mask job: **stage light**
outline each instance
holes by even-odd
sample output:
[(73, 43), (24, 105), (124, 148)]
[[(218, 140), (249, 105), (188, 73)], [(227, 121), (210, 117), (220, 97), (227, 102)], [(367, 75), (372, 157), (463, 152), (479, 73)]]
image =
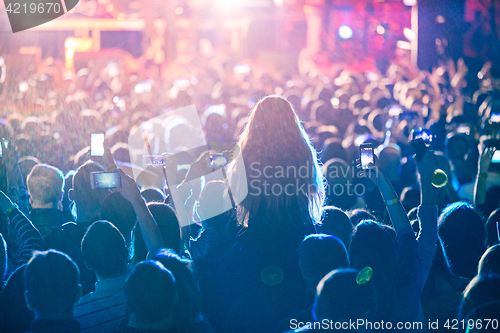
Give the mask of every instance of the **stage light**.
[(409, 40), (410, 40), (410, 41), (415, 39), (415, 32), (412, 30), (408, 28), (404, 28), (403, 33), (405, 37)]
[(409, 6), (415, 6), (417, 4), (417, 0), (403, 0), (404, 5)]
[(338, 31), (340, 37), (344, 39), (349, 39), (353, 36), (353, 32), (351, 28), (349, 26), (345, 25), (344, 25), (340, 27)]
[(378, 25), (376, 30), (378, 34), (383, 35), (385, 33), (385, 29), (382, 25)]
[(442, 15), (438, 15), (436, 18), (436, 22), (441, 24), (445, 23), (446, 20), (445, 19)]
[(183, 13), (184, 9), (181, 7), (177, 7), (176, 9), (175, 7), (174, 13), (177, 15), (181, 15)]
[(407, 50), (411, 50), (411, 44), (408, 42), (403, 41), (399, 40), (401, 41), (397, 41), (396, 46), (401, 49)]
[(283, 4), (283, 0), (274, 0), (274, 2), (277, 7), (281, 7)]

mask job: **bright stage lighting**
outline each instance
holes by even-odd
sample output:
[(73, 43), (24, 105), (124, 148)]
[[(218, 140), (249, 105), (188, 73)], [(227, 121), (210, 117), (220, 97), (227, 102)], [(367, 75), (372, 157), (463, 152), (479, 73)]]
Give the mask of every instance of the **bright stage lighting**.
[(404, 28), (403, 33), (406, 38), (411, 41), (412, 40), (414, 40), (416, 36), (414, 31), (408, 28)]
[(349, 39), (353, 36), (353, 32), (351, 28), (349, 26), (345, 25), (344, 25), (340, 27), (338, 31), (340, 37), (344, 39)]
[(404, 5), (409, 6), (415, 6), (417, 4), (417, 0), (403, 0)]

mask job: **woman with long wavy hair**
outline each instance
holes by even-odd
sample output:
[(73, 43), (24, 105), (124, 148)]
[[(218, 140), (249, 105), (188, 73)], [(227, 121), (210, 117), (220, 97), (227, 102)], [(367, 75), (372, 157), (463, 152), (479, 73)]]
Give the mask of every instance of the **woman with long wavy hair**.
[(249, 120), (240, 137), (238, 144), (241, 150), (245, 166), (246, 178), (248, 185), (248, 196), (239, 204), (238, 217), (240, 224), (251, 229), (254, 225), (267, 226), (273, 226), (280, 225), (293, 228), (302, 225), (312, 225), (319, 220), (325, 196), (322, 173), (318, 164), (316, 152), (310, 143), (308, 137), (290, 103), (285, 99), (279, 96), (269, 96), (259, 101), (252, 111)]
[[(279, 321), (304, 309), (313, 302), (301, 275), (298, 260), (297, 249), (304, 236), (315, 232), (314, 224), (319, 218), (324, 199), (324, 185), (316, 154), (290, 103), (280, 96), (270, 96), (260, 100), (252, 111), (248, 122), (238, 141), (245, 164), (236, 162), (229, 168), (231, 192), (238, 192), (248, 184), (248, 195), (238, 203), (238, 223), (241, 229), (235, 240), (235, 244), (222, 265), (217, 278), (213, 302), (210, 311), (212, 315), (211, 322), (218, 332), (272, 332)], [(237, 181), (245, 180), (246, 185)], [(247, 177), (236, 177), (243, 174)]]

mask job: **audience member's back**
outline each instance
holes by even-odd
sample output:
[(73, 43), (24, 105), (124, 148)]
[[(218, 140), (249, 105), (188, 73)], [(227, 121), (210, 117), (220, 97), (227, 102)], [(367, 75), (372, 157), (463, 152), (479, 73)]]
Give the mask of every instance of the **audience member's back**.
[(500, 275), (500, 244), (495, 244), (497, 245), (492, 246), (485, 251), (480, 260), (478, 267), (478, 274), (485, 274), (494, 273)]
[(95, 291), (82, 297), (80, 301), (75, 308), (75, 319), (80, 322), (82, 332), (111, 332), (123, 319), (125, 315), (125, 300), (124, 287), (127, 276), (127, 267), (128, 251), (123, 236), (115, 226), (109, 222), (105, 221), (96, 221), (88, 229), (82, 241), (82, 252), (85, 265), (96, 274), (98, 281), (95, 285)]
[(44, 238), (53, 231), (51, 227), (60, 227), (63, 223), (68, 222), (62, 210), (62, 203), (64, 183), (64, 176), (60, 170), (52, 166), (44, 164), (39, 164), (34, 166), (27, 178), (27, 185), (30, 196), (30, 202), (32, 209), (29, 214), (29, 218), (35, 226), (40, 232)]
[(476, 274), (479, 260), (485, 249), (484, 245), (486, 236), (485, 228), (481, 218), (474, 208), (471, 205), (464, 202), (456, 202), (449, 205), (444, 209), (439, 218), (438, 227), (439, 235), (443, 241), (445, 246), (447, 256), (450, 262), (451, 268), (454, 274), (468, 278), (473, 278)]
[(298, 248), (299, 256), (299, 262), (303, 276), (307, 283), (310, 289), (314, 294), (319, 281), (332, 270), (340, 268), (348, 268), (350, 264), (346, 248), (345, 247), (341, 240), (334, 236), (323, 234), (314, 234), (306, 237)]
[[(178, 219), (174, 210), (164, 203), (154, 202), (148, 204), (148, 207), (156, 222), (163, 238), (165, 248), (169, 248), (173, 250), (178, 254), (182, 254), (181, 239), (181, 233)], [(137, 223), (134, 230), (133, 243), (134, 254), (132, 262), (135, 263), (146, 259), (147, 255), (147, 251), (146, 246), (142, 237), (142, 231)]]
[(54, 250), (50, 250), (45, 252), (35, 252), (32, 258), (28, 263), (24, 271), (25, 298), (28, 306), (34, 313), (34, 319), (30, 331), (34, 333), (51, 332), (64, 333), (80, 332), (79, 324), (73, 318), (73, 309), (81, 294), (81, 286), (79, 283), (79, 271), (77, 265), (65, 254)]
[(172, 273), (167, 269), (158, 261), (148, 260), (137, 264), (133, 269), (126, 281), (125, 285), (126, 305), (129, 316), (127, 326), (121, 328), (118, 332), (160, 332), (165, 333), (172, 332), (177, 332), (176, 322), (174, 316), (175, 308), (179, 300), (179, 296), (176, 289), (175, 280)]
[[(303, 277), (307, 284), (312, 295), (316, 295), (316, 288), (323, 277), (333, 270), (341, 268), (348, 268), (350, 264), (346, 248), (340, 239), (334, 236), (325, 234), (314, 234), (306, 236), (300, 245), (298, 250), (299, 256), (299, 263)], [(282, 332), (293, 328), (293, 322), (311, 322), (314, 320), (312, 316), (312, 304), (307, 308), (281, 321), (274, 332)]]
[[(326, 275), (319, 283), (317, 287), (317, 295), (314, 307), (314, 316), (317, 322), (321, 322), (325, 319), (335, 327), (335, 323), (354, 322), (358, 322), (358, 320), (371, 321), (377, 321), (378, 317), (377, 299), (376, 288), (370, 280), (368, 276), (364, 276), (357, 270), (347, 268), (335, 270)], [(355, 329), (351, 329), (351, 325), (347, 330), (344, 326), (342, 331), (362, 332), (366, 331), (366, 325), (360, 325)]]
[(322, 209), (324, 217), (321, 225), (316, 227), (323, 233), (333, 235), (339, 238), (344, 244), (346, 248), (349, 248), (351, 236), (353, 231), (353, 227), (351, 222), (349, 218), (345, 212), (335, 207), (327, 206)]
[(211, 332), (214, 329), (204, 320), (201, 309), (201, 296), (197, 284), (192, 273), (188, 267), (192, 262), (182, 259), (170, 249), (163, 249), (156, 252), (154, 259), (162, 263), (164, 267), (171, 271), (176, 281), (176, 285), (179, 296), (179, 302), (175, 310), (175, 317), (178, 322), (182, 324), (179, 328), (180, 332), (193, 333)]
[(462, 301), (459, 310), (459, 319), (465, 319), (474, 308), (492, 302), (500, 301), (500, 275), (493, 273), (481, 274), (473, 278), (467, 287), (464, 292)]
[(365, 220), (356, 226), (356, 230), (353, 236), (349, 250), (349, 257), (351, 261), (351, 267), (361, 270), (366, 267), (370, 267), (373, 270), (374, 274), (371, 280), (379, 296), (378, 302), (380, 311), (390, 319), (397, 318), (398, 309), (397, 294), (396, 287), (398, 258), (396, 245), (387, 231), (377, 223), (369, 220)]
[(127, 200), (118, 192), (114, 192), (107, 196), (102, 203), (100, 211), (100, 219), (111, 222), (115, 226), (116, 226), (125, 239), (128, 247), (131, 241), (131, 233), (137, 219), (137, 216), (131, 203)]
[(68, 254), (79, 266), (81, 282), (83, 287), (83, 294), (86, 294), (94, 290), (94, 284), (96, 280), (95, 274), (86, 268), (81, 253), (81, 241), (88, 227), (95, 221), (99, 220), (99, 213), (102, 201), (109, 194), (109, 190), (105, 189), (91, 189), (90, 176), (91, 172), (99, 172), (105, 170), (98, 164), (90, 161), (79, 167), (73, 178), (73, 188), (68, 192), (69, 198), (75, 202), (77, 212), (76, 223), (70, 222), (63, 225), (62, 228), (51, 233), (45, 240), (47, 248), (53, 248)]

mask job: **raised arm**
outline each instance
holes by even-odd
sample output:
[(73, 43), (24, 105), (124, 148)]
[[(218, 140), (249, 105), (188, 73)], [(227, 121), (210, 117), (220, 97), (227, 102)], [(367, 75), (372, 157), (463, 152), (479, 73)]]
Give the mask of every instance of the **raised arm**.
[(28, 214), (29, 208), (29, 196), (23, 180), (22, 174), (18, 163), (19, 157), (13, 138), (9, 143), (6, 149), (4, 139), (0, 139), (3, 149), (3, 162), (6, 168), (7, 174), (8, 189), (7, 194), (16, 204), (18, 204), (20, 209), (23, 213)]
[(122, 188), (116, 188), (113, 190), (118, 192), (131, 203), (137, 216), (139, 225), (141, 229), (142, 235), (148, 252), (152, 255), (159, 249), (163, 247), (164, 243), (159, 229), (143, 198), (140, 193), (140, 191), (133, 179), (127, 175), (120, 169), (115, 170), (120, 173), (122, 184)]
[(418, 209), (418, 218), (420, 229), (419, 235), (417, 239), (418, 243), (419, 254), (423, 265), (424, 275), (424, 282), (427, 278), (436, 252), (438, 239), (437, 227), (438, 209), (436, 203), (437, 190), (432, 184), (432, 177), (434, 172), (437, 168), (435, 161), (435, 157), (429, 150), (424, 156), (421, 161), (417, 163), (417, 169), (420, 189), (421, 199)]
[(32, 252), (36, 250), (43, 251), (45, 246), (43, 238), (30, 221), (6, 195), (0, 190), (0, 208), (5, 215), (10, 219), (11, 228), (20, 242), (21, 244), (21, 250), (12, 268), (18, 267), (28, 262), (32, 255)]
[(486, 186), (489, 166), (490, 166), (493, 155), (495, 151), (495, 147), (490, 147), (488, 148), (483, 148), (482, 152), (478, 161), (478, 171), (476, 177), (474, 192), (474, 205), (477, 207), (484, 204), (486, 199)]
[(386, 205), (388, 212), (396, 233), (398, 233), (402, 230), (408, 227), (411, 227), (407, 214), (390, 182), (384, 174), (377, 165), (364, 172), (366, 173), (374, 182), (378, 188)]

